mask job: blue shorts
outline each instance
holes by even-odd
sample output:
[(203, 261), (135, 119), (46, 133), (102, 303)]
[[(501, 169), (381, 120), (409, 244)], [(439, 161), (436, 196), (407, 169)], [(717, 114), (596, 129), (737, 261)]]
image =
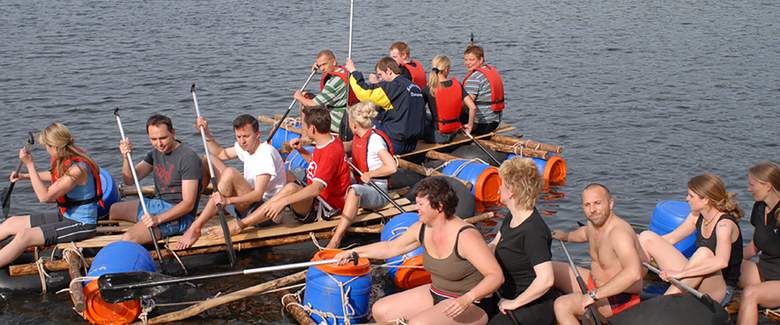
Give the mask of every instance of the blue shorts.
[[(193, 214), (187, 214), (175, 220), (169, 221), (158, 225), (162, 238), (170, 237), (170, 236), (183, 234), (193, 222), (195, 218)], [(155, 198), (150, 199), (145, 199), (145, 202), (147, 210), (150, 215), (157, 215), (165, 212), (172, 208), (173, 205), (161, 199)], [(137, 209), (137, 222), (140, 222), (143, 216), (143, 210), (139, 202)]]

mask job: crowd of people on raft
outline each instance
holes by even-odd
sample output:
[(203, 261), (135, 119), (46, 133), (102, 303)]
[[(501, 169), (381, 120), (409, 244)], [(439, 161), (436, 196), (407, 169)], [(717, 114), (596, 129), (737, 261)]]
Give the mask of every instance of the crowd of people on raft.
[[(516, 157), (500, 165), (500, 200), (510, 212), (489, 244), (473, 226), (454, 215), (458, 197), (444, 178), (428, 177), (416, 185), (415, 194), (419, 221), (397, 238), (344, 251), (337, 256), (343, 264), (355, 253), (364, 258), (385, 259), (424, 247), (423, 267), (431, 274), (432, 283), (384, 297), (372, 306), (373, 317), (378, 321), (407, 320), (409, 324), (576, 324), (593, 305), (604, 320), (638, 304), (646, 270), (641, 263), (651, 261), (659, 265), (662, 280), (678, 279), (726, 305), (737, 287), (743, 288), (738, 324), (755, 324), (759, 306), (780, 307), (780, 198), (780, 168), (773, 162), (762, 162), (748, 169), (748, 189), (755, 199), (749, 222), (755, 227), (754, 238), (744, 247), (738, 223), (743, 214), (720, 178), (708, 173), (689, 179), (687, 199), (692, 212), (676, 230), (662, 236), (646, 230), (637, 236), (630, 224), (614, 213), (614, 201), (608, 187), (592, 182), (582, 191), (582, 207), (588, 224), (572, 231), (550, 230), (535, 205), (544, 183), (532, 160)], [(133, 168), (140, 180), (152, 174), (156, 196), (143, 202), (133, 199), (111, 205), (109, 219), (134, 222), (121, 239), (150, 244), (152, 228), (157, 239), (180, 235), (173, 249), (188, 249), (203, 235), (222, 237), (219, 227), (203, 228), (220, 208), (231, 207), (236, 218), (228, 225), (231, 236), (248, 227), (280, 222), (286, 206), (302, 224), (341, 215), (328, 248), (338, 248), (350, 224), (357, 221), (359, 209), (380, 209), (388, 203), (380, 191), (388, 190), (387, 178), (398, 170), (393, 155), (412, 152), (418, 141), (448, 142), (459, 132), (486, 134), (498, 128), (504, 104), (502, 79), (494, 67), (485, 64), (483, 49), (471, 44), (463, 53), (468, 74), (462, 83), (449, 75), (451, 62), (447, 55), (434, 56), (428, 77), (421, 63), (410, 58), (408, 45), (396, 41), (367, 78), (349, 60), (341, 67), (330, 50), (320, 51), (313, 68), (323, 72), (318, 95), (296, 92), (292, 95), (300, 104), (302, 138), (289, 141), (308, 164), (307, 169), (287, 171), (278, 149), (261, 140), (258, 119), (246, 113), (233, 119), (234, 145), (223, 148), (211, 134), (207, 119), (198, 116), (194, 127), (203, 129), (209, 153), (213, 156), (214, 175), (210, 175), (202, 157), (177, 139), (172, 119), (158, 113), (147, 118), (146, 131), (153, 148), (135, 165), (125, 157), (134, 149), (128, 139), (120, 141), (123, 183), (133, 185)], [(98, 164), (83, 150), (76, 146), (70, 130), (54, 122), (37, 135), (52, 160), (46, 169), (38, 169), (29, 151), (23, 148), (18, 155), (27, 172), (11, 175), (11, 181), (29, 180), (39, 202), (58, 204), (55, 212), (10, 217), (0, 225), (0, 267), (10, 264), (29, 247), (84, 240), (96, 235), (98, 206), (103, 205)], [(568, 264), (551, 260), (552, 240), (589, 243), (591, 269), (577, 267), (587, 282), (587, 291), (581, 291)], [(687, 259), (673, 245), (695, 232), (697, 250)], [(200, 196), (212, 176), (218, 185), (201, 212), (197, 214)], [(237, 159), (244, 163), (242, 171), (226, 166), (225, 161)], [(680, 294), (681, 289), (672, 285), (665, 294)]]

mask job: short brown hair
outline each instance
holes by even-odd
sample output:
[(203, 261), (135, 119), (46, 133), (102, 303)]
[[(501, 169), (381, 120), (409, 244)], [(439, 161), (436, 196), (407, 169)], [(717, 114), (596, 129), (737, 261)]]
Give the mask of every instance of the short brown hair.
[(389, 69), (396, 74), (400, 74), (402, 72), (401, 71), (398, 65), (394, 59), (386, 56), (379, 60), (377, 64), (375, 65), (375, 69), (381, 71), (385, 72)]
[(151, 116), (150, 116), (147, 121), (146, 126), (147, 133), (149, 132), (148, 130), (149, 126), (155, 126), (159, 127), (159, 125), (166, 125), (167, 128), (169, 132), (173, 132), (174, 128), (171, 120), (169, 117), (159, 114), (155, 114)]
[(518, 157), (504, 161), (499, 168), (499, 173), (501, 180), (505, 186), (513, 195), (515, 203), (518, 208), (530, 210), (534, 207), (543, 187), (543, 179), (538, 170), (535, 163), (531, 159)]
[(307, 107), (302, 110), (304, 121), (306, 124), (313, 125), (318, 133), (329, 133), (331, 124), (331, 119), (330, 114), (327, 109), (320, 107)]
[(416, 185), (414, 194), (416, 198), (425, 198), (429, 201), (432, 208), (436, 210), (441, 210), (445, 215), (447, 219), (453, 217), (458, 203), (458, 197), (454, 190), (443, 176), (438, 176), (434, 177), (429, 177), (425, 178)]
[(407, 57), (410, 53), (410, 48), (405, 42), (399, 41), (392, 43), (390, 47), (390, 50), (396, 49), (397, 50), (401, 53), (406, 55)]
[(480, 46), (474, 45), (470, 45), (464, 50), (464, 55), (469, 53), (474, 55), (479, 59), (483, 59), (484, 57), (484, 51)]
[(325, 50), (320, 51), (317, 56), (316, 58), (321, 58), (319, 57), (325, 56), (333, 60), (336, 60), (336, 57), (332, 50), (328, 49), (323, 49)]

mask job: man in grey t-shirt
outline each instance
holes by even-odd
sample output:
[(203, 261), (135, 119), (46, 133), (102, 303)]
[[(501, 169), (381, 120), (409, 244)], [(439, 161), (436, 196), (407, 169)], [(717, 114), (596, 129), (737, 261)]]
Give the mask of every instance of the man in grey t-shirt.
[[(183, 233), (193, 222), (198, 204), (203, 174), (202, 161), (195, 152), (175, 139), (175, 130), (170, 119), (165, 116), (156, 114), (149, 118), (146, 125), (148, 136), (154, 148), (144, 159), (135, 166), (138, 177), (142, 179), (153, 172), (156, 197), (145, 201), (149, 215), (144, 215), (139, 201), (135, 200), (113, 204), (110, 211), (110, 220), (122, 220), (137, 223), (126, 231), (122, 239), (142, 243), (148, 243), (152, 241), (147, 228), (154, 228), (157, 238), (162, 238)], [(122, 170), (125, 184), (130, 185), (134, 184), (128, 160), (124, 158)], [(120, 148), (123, 158), (133, 149), (128, 140), (120, 142)]]

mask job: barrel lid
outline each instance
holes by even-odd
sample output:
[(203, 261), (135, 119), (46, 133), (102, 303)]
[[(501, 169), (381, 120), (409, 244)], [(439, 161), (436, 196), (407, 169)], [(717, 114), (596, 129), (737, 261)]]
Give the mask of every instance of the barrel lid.
[[(370, 273), (370, 261), (366, 258), (359, 258), (357, 265), (351, 263), (343, 265), (329, 264), (317, 265), (316, 268), (328, 274), (344, 276), (362, 276)], [(339, 253), (343, 250), (336, 249), (323, 249), (315, 254), (311, 262), (332, 259)]]

